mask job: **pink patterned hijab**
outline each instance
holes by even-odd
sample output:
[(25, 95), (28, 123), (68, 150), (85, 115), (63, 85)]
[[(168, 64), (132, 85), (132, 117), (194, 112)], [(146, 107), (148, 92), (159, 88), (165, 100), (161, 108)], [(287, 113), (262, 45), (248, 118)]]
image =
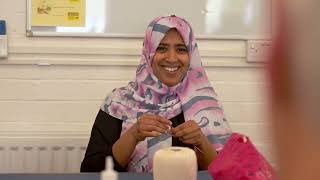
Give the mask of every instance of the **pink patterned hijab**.
[[(159, 115), (165, 118), (170, 119), (182, 113), (186, 121), (193, 120), (198, 123), (202, 131), (207, 137), (217, 151), (220, 151), (231, 134), (231, 130), (224, 116), (223, 110), (216, 97), (217, 96), (209, 81), (206, 73), (203, 67), (193, 32), (189, 23), (185, 20), (176, 16), (166, 16), (164, 17), (158, 17), (151, 22), (147, 28), (140, 63), (136, 71), (136, 77), (127, 86), (115, 89), (107, 97), (101, 107), (101, 110), (116, 118), (122, 120), (122, 134), (128, 130), (139, 118), (144, 113), (150, 113)], [(190, 61), (189, 69), (181, 82), (173, 87), (169, 87), (162, 83), (154, 74), (151, 66), (153, 57), (160, 42), (171, 28), (175, 28), (181, 35), (188, 50)], [(128, 171), (135, 172), (152, 172), (152, 159), (155, 152), (159, 149), (172, 146), (172, 139), (170, 134), (163, 134), (157, 137), (150, 137), (139, 143), (134, 151), (128, 164)]]

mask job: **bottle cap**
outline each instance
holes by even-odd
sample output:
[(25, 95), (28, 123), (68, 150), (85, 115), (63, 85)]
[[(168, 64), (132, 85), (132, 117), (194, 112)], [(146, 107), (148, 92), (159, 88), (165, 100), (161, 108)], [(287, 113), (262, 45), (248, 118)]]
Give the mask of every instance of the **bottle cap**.
[(101, 176), (102, 178), (100, 179), (105, 180), (117, 180), (118, 178), (118, 174), (114, 169), (114, 165), (112, 157), (108, 156), (107, 158), (106, 156), (106, 166), (104, 171), (102, 171), (102, 176)]

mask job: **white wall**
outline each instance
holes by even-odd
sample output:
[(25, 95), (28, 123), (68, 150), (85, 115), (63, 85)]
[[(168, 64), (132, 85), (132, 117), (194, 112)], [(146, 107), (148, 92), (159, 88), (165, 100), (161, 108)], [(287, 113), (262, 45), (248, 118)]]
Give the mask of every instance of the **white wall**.
[[(26, 37), (25, 33), (26, 5), (24, 0), (1, 0), (0, 11), (0, 19), (6, 19), (9, 41), (9, 57), (5, 60), (0, 60), (0, 146), (4, 146), (4, 142), (20, 143), (27, 139), (37, 139), (44, 143), (52, 139), (59, 140), (71, 138), (81, 139), (85, 146), (98, 109), (105, 95), (114, 88), (124, 85), (134, 76), (135, 67), (138, 63), (142, 45), (142, 39), (90, 38)], [(261, 64), (246, 64), (246, 42), (233, 40), (200, 40), (199, 45), (200, 53), (207, 72), (225, 108), (226, 115), (234, 131), (242, 132), (252, 138), (257, 147), (270, 161), (274, 162), (271, 151), (271, 139), (267, 132), (268, 124), (265, 115), (265, 94), (266, 84), (264, 83), (263, 68)]]

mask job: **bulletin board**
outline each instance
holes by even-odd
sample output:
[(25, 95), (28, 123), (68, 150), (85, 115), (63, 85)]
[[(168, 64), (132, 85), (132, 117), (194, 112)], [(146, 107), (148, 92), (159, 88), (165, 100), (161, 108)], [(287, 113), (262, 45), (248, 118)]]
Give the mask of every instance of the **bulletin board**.
[(138, 38), (143, 37), (145, 29), (151, 20), (160, 15), (175, 15), (183, 17), (191, 23), (197, 38), (212, 39), (270, 39), (272, 32), (272, 0), (160, 0), (162, 1), (154, 0), (27, 0), (27, 36), (64, 36), (87, 37), (111, 37)]

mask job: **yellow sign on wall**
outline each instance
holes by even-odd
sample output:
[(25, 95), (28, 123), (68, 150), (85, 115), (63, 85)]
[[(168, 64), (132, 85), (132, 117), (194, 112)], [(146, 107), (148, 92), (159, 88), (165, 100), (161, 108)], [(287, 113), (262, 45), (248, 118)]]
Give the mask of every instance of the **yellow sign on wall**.
[(85, 26), (85, 0), (32, 0), (32, 26), (60, 26), (71, 27), (69, 26), (81, 27)]

